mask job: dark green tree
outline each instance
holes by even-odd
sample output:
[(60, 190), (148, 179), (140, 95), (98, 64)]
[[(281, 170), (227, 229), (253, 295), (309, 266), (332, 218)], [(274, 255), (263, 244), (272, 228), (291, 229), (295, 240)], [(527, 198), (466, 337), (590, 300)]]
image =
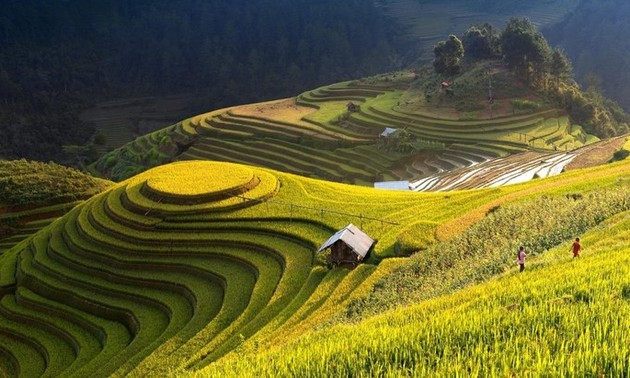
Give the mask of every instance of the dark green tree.
[(569, 80), (573, 78), (573, 69), (570, 61), (562, 50), (556, 47), (551, 54), (549, 66), (549, 70), (551, 75), (556, 79), (556, 85), (559, 85), (560, 82)]
[(586, 73), (583, 78), (583, 83), (588, 92), (601, 92), (602, 88), (603, 81), (601, 77), (597, 74), (596, 73), (591, 71)]
[(477, 59), (492, 59), (500, 56), (499, 35), (490, 24), (486, 23), (481, 26), (472, 26), (462, 35), (462, 42), (464, 49), (465, 56), (468, 58)]
[(454, 35), (450, 35), (448, 40), (439, 42), (434, 48), (435, 59), (433, 63), (434, 68), (437, 73), (451, 76), (458, 74), (461, 70), (461, 60), (464, 55), (464, 48), (460, 39)]
[(398, 152), (403, 154), (413, 152), (415, 148), (416, 140), (416, 136), (411, 133), (405, 128), (398, 130), (389, 137), (386, 145), (388, 150)]
[(508, 22), (504, 31), (501, 36), (501, 49), (504, 59), (508, 66), (518, 74), (525, 77), (530, 81), (541, 77), (546, 71), (551, 54), (551, 50), (546, 40), (536, 27), (528, 18), (511, 18)]

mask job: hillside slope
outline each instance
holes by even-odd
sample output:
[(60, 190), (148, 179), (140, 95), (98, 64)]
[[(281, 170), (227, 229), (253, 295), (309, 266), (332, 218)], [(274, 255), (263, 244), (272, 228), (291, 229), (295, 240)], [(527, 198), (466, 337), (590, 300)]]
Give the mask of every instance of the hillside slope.
[[(86, 116), (84, 121), (77, 116), (86, 108), (106, 105), (111, 100), (124, 104), (151, 101), (148, 96), (158, 97), (152, 106), (163, 106), (161, 99), (175, 95), (183, 96), (186, 102), (166, 119), (179, 119), (210, 108), (291, 95), (310, 87), (401, 67), (407, 60), (399, 58), (406, 45), (397, 32), (397, 25), (385, 17), (372, 3), (359, 0), (339, 1), (276, 0), (263, 3), (239, 0), (234, 2), (180, 0), (175, 7), (170, 0), (110, 0), (98, 2), (32, 0), (27, 2), (14, 1), (4, 2), (0, 30), (0, 62), (0, 157), (63, 161), (69, 158), (62, 152), (62, 145), (88, 143), (97, 129), (114, 146), (129, 142), (134, 128), (141, 128), (151, 115), (126, 106), (96, 117)], [(104, 110), (96, 108), (89, 112), (93, 115)]]
[(626, 63), (630, 57), (630, 43), (625, 39), (617, 37), (621, 35), (626, 35), (630, 28), (625, 20), (630, 14), (630, 4), (622, 0), (612, 0), (608, 1), (580, 1), (578, 7), (560, 22), (547, 28), (545, 32), (551, 42), (562, 47), (574, 63), (577, 80), (585, 86), (599, 90), (608, 97), (614, 99), (626, 109), (630, 109), (630, 92), (628, 84), (630, 77), (625, 67)]
[[(588, 196), (592, 191), (621, 190), (620, 200), (608, 206), (594, 206), (600, 217), (585, 216), (596, 223), (627, 208), (629, 160), (593, 169), (573, 171), (554, 178), (500, 188), (453, 192), (449, 194), (390, 192), (319, 181), (260, 168), (221, 162), (180, 162), (155, 168), (114, 186), (86, 202), (24, 242), (3, 254), (0, 263), (0, 332), (0, 371), (35, 375), (93, 376), (160, 375), (228, 368), (233, 374), (250, 366), (212, 365), (216, 361), (228, 363), (263, 348), (285, 345), (334, 319), (384, 286), (382, 281), (415, 260), (387, 257), (425, 249), (442, 257), (435, 273), (442, 283), (456, 288), (474, 281), (476, 276), (460, 276), (459, 258), (439, 250), (440, 241), (447, 243), (503, 205), (533, 197), (542, 199), (543, 207), (547, 197)], [(328, 270), (313, 253), (333, 232), (353, 222), (378, 241), (370, 260), (353, 271), (339, 268)], [(255, 365), (264, 372), (290, 373), (271, 364), (268, 369)], [(492, 263), (502, 272), (509, 264), (499, 259)], [(554, 225), (532, 238), (555, 233)], [(495, 254), (479, 257), (482, 263), (496, 258)], [(550, 247), (567, 240), (561, 235)], [(489, 241), (493, 234), (481, 234)], [(404, 317), (417, 310), (408, 309)]]
[(516, 375), (587, 376), (625, 376), (629, 374), (630, 338), (627, 331), (630, 326), (630, 243), (630, 212), (625, 212), (606, 221), (583, 237), (582, 242), (589, 246), (579, 259), (571, 260), (566, 244), (554, 249), (541, 258), (533, 259), (525, 273), (519, 274), (515, 268), (491, 282), (465, 289), (460, 292), (365, 320), (355, 325), (338, 325), (304, 335), (281, 347), (244, 352), (211, 366), (195, 376), (375, 376), (509, 376)]
[(104, 190), (112, 182), (94, 178), (76, 170), (53, 163), (44, 163), (22, 160), (12, 161), (0, 160), (0, 255), (21, 241), (27, 238), (59, 217), (81, 202)]
[(551, 27), (562, 21), (567, 14), (577, 7), (578, 2), (571, 0), (537, 0), (525, 2), (510, 0), (505, 0), (500, 2), (484, 0), (471, 1), (461, 0), (452, 0), (447, 3), (441, 1), (411, 0), (379, 0), (384, 12), (406, 27), (407, 34), (421, 46), (419, 59), (426, 63), (432, 60), (433, 46), (447, 35), (452, 34), (460, 35), (472, 24), (490, 23), (499, 28), (503, 27), (509, 18), (514, 16), (527, 17), (541, 28)]
[[(599, 140), (569, 120), (565, 111), (556, 107), (515, 77), (499, 62), (489, 61), (476, 64), (457, 78), (448, 91), (441, 88), (442, 78), (427, 68), (415, 72), (403, 71), (335, 84), (308, 91), (295, 98), (221, 109), (196, 116), (142, 137), (102, 157), (93, 167), (97, 172), (118, 181), (160, 164), (180, 160), (214, 160), (249, 164), (320, 179), (371, 186), (378, 181), (405, 180), (414, 181), (439, 173), (526, 151), (572, 151)], [(493, 106), (488, 106), (486, 95), (489, 80), (495, 86)], [(519, 159), (524, 163), (538, 164), (541, 155), (529, 154)], [(539, 175), (543, 177), (556, 171), (539, 167)], [(385, 130), (396, 130), (393, 136), (381, 136)], [(520, 103), (527, 103), (531, 107), (521, 108)]]

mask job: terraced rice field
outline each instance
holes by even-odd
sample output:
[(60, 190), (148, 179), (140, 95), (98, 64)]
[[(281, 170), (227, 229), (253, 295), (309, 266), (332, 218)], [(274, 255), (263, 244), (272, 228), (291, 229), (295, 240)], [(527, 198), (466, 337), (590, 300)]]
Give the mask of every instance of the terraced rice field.
[(136, 98), (110, 101), (99, 104), (95, 107), (84, 111), (81, 116), (82, 119), (93, 124), (97, 130), (105, 135), (106, 141), (105, 149), (110, 150), (121, 146), (134, 140), (135, 135), (149, 133), (172, 123), (177, 120), (178, 115), (184, 115), (188, 113), (187, 108), (191, 99), (184, 96), (172, 96), (164, 98)]
[[(240, 335), (257, 329), (257, 323), (285, 306), (309, 274), (314, 246), (297, 234), (286, 235), (258, 230), (255, 221), (212, 222), (212, 214), (255, 205), (275, 195), (279, 189), (278, 179), (269, 173), (231, 166), (231, 174), (222, 176), (215, 172), (212, 180), (207, 180), (209, 170), (226, 168), (220, 164), (189, 163), (174, 176), (170, 171), (157, 169), (149, 179), (141, 177), (111, 190), (72, 212), (29, 241), (20, 252), (16, 265), (15, 281), (3, 285), (2, 308), (2, 326), (1, 348), (13, 356), (21, 374), (28, 376), (100, 376), (133, 374), (134, 370), (156, 373), (156, 364), (165, 360), (179, 364), (192, 364), (221, 355), (217, 345), (227, 346)], [(305, 223), (302, 228), (318, 235), (328, 230)], [(181, 218), (191, 215), (201, 218), (195, 222), (184, 222)], [(42, 311), (53, 315), (44, 319)]]
[(627, 172), (627, 162), (616, 163), (588, 173), (570, 172), (539, 185), (536, 181), (522, 185), (448, 193), (396, 193), (319, 181), (261, 168), (219, 162), (193, 161), (175, 163), (155, 168), (116, 185), (89, 200), (0, 256), (0, 347), (3, 357), (0, 370), (28, 376), (133, 376), (182, 374), (208, 368), (228, 354), (234, 356), (245, 343), (250, 351), (258, 345), (290, 342), (344, 310), (352, 299), (366, 295), (380, 278), (390, 273), (402, 259), (385, 259), (378, 265), (365, 264), (352, 271), (341, 269), (328, 270), (314, 253), (332, 233), (352, 222), (378, 240), (369, 262), (396, 255), (400, 243), (415, 249), (433, 242), (454, 224), (465, 225), (470, 214), (487, 214), (487, 207), (545, 190), (573, 190), (577, 186), (616, 184)]
[(0, 256), (15, 245), (26, 239), (58, 218), (83, 201), (105, 189), (111, 182), (94, 178), (74, 169), (50, 163), (22, 160), (0, 160)]
[(450, 170), (438, 172), (418, 180), (410, 182), (410, 189), (417, 191), (445, 191), (494, 187), (525, 182), (535, 179), (550, 177), (561, 174), (576, 159), (580, 159), (584, 156), (589, 156), (593, 152), (609, 142), (603, 141), (594, 143), (569, 152), (544, 152), (530, 151), (480, 162), (473, 162), (469, 165), (456, 167)]
[[(9, 358), (14, 370), (25, 376), (78, 376), (164, 375), (172, 369), (193, 369), (204, 366), (237, 346), (240, 342), (263, 329), (267, 332), (281, 332), (285, 322), (305, 321), (323, 305), (332, 291), (347, 284), (348, 293), (374, 271), (374, 266), (366, 266), (352, 273), (342, 270), (330, 273), (315, 264), (314, 251), (347, 217), (335, 210), (289, 203), (277, 176), (265, 170), (231, 164), (202, 162), (181, 162), (159, 167), (120, 184), (80, 206), (2, 256), (0, 319), (0, 348)], [(291, 187), (298, 183), (283, 177), (282, 187)], [(297, 319), (291, 312), (302, 309)]]
[(395, 310), (354, 324), (344, 324), (323, 328), (300, 337), (285, 345), (229, 356), (194, 376), (369, 376), (434, 376), (439, 377), (462, 376), (593, 376), (600, 375), (625, 376), (630, 373), (628, 362), (630, 339), (627, 332), (630, 316), (629, 245), (627, 241), (630, 236), (630, 213), (626, 212), (614, 217), (584, 235), (583, 242), (590, 246), (579, 259), (572, 260), (564, 245), (545, 253), (543, 257), (532, 259), (524, 273), (519, 274), (516, 267), (488, 282), (464, 288), (456, 293)]
[[(560, 110), (549, 108), (527, 113), (504, 114), (488, 119), (457, 119), (441, 118), (418, 111), (410, 111), (405, 102), (410, 96), (409, 87), (415, 76), (410, 72), (397, 72), (368, 78), (320, 87), (293, 98), (216, 110), (190, 118), (167, 128), (144, 136), (107, 155), (96, 164), (96, 170), (116, 180), (125, 179), (150, 167), (174, 161), (195, 160), (225, 161), (269, 168), (315, 178), (366, 186), (382, 181), (408, 180), (414, 182), (427, 178), (436, 182), (447, 172), (533, 149), (542, 153), (553, 151), (569, 152), (597, 140), (584, 132), (580, 126), (571, 124), (568, 117)], [(380, 135), (387, 128), (407, 131), (424, 145), (439, 147), (418, 150), (413, 153), (402, 153), (384, 147), (385, 140)], [(525, 154), (513, 159), (529, 166), (539, 165), (538, 172), (546, 169), (536, 154)], [(448, 179), (434, 189), (451, 187)], [(346, 107), (353, 103), (358, 109), (351, 111)], [(434, 185), (425, 185), (430, 190)]]
[[(179, 159), (195, 159), (224, 160), (273, 168), (278, 170), (336, 181), (364, 184), (383, 179), (415, 179), (453, 170), (533, 148), (544, 149), (572, 149), (583, 144), (574, 138), (566, 137), (571, 127), (566, 116), (557, 117), (557, 110), (547, 110), (532, 114), (518, 115), (480, 121), (456, 121), (400, 112), (394, 109), (401, 93), (394, 89), (384, 90), (351, 89), (350, 85), (336, 85), (301, 94), (296, 103), (320, 108), (329, 101), (343, 107), (346, 101), (361, 103), (359, 111), (350, 113), (343, 124), (344, 134), (337, 133), (339, 125), (330, 125), (335, 116), (322, 117), (316, 112), (304, 114), (304, 119), (317, 127), (317, 131), (311, 128), (311, 136), (329, 136), (346, 142), (351, 136), (353, 143), (368, 136), (374, 141), (385, 127), (404, 128), (421, 139), (451, 144), (449, 148), (443, 151), (420, 154), (412, 158), (392, 160), (382, 159), (375, 161), (355, 153), (359, 148), (327, 149), (298, 146), (305, 128), (291, 128), (284, 124), (274, 128), (269, 120), (256, 124), (250, 119), (234, 116), (235, 110), (230, 110), (192, 121), (198, 133), (208, 134), (182, 155)], [(532, 154), (520, 156), (520, 161), (529, 157), (535, 159)], [(261, 130), (263, 123), (268, 128)], [(526, 160), (531, 164), (537, 160)]]
[(15, 225), (16, 231), (5, 237), (0, 237), (0, 255), (45, 227), (61, 216), (65, 214), (75, 206), (81, 203), (81, 201), (70, 201), (52, 205), (47, 205), (29, 208), (29, 210), (13, 211), (17, 209), (11, 209), (11, 211), (4, 214), (0, 214), (0, 221), (11, 223)]

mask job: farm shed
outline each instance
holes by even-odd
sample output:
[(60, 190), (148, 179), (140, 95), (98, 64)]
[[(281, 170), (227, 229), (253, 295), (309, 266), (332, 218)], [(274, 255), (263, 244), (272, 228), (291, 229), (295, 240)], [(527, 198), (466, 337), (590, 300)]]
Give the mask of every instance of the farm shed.
[(328, 258), (328, 263), (333, 266), (341, 266), (353, 268), (357, 266), (367, 255), (375, 241), (353, 224), (350, 224), (337, 232), (326, 241), (319, 249), (318, 253), (330, 248), (331, 252)]
[(386, 138), (395, 133), (398, 129), (394, 128), (390, 128), (388, 127), (384, 129), (384, 130), (380, 135), (380, 137)]
[(391, 190), (401, 190), (406, 191), (410, 190), (410, 185), (409, 181), (384, 181), (382, 182), (375, 182), (374, 184), (374, 188), (378, 189)]
[(354, 112), (359, 110), (360, 108), (360, 106), (353, 103), (354, 102), (348, 102), (346, 106), (348, 111), (350, 112)]

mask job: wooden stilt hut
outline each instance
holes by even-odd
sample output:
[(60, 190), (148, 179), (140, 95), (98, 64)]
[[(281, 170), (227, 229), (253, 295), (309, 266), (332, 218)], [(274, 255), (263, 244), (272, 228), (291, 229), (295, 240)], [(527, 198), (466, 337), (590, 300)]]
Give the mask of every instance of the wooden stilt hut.
[(350, 224), (333, 235), (319, 248), (318, 253), (330, 248), (331, 252), (327, 259), (330, 266), (343, 266), (353, 269), (366, 257), (374, 244), (374, 240), (353, 224)]

